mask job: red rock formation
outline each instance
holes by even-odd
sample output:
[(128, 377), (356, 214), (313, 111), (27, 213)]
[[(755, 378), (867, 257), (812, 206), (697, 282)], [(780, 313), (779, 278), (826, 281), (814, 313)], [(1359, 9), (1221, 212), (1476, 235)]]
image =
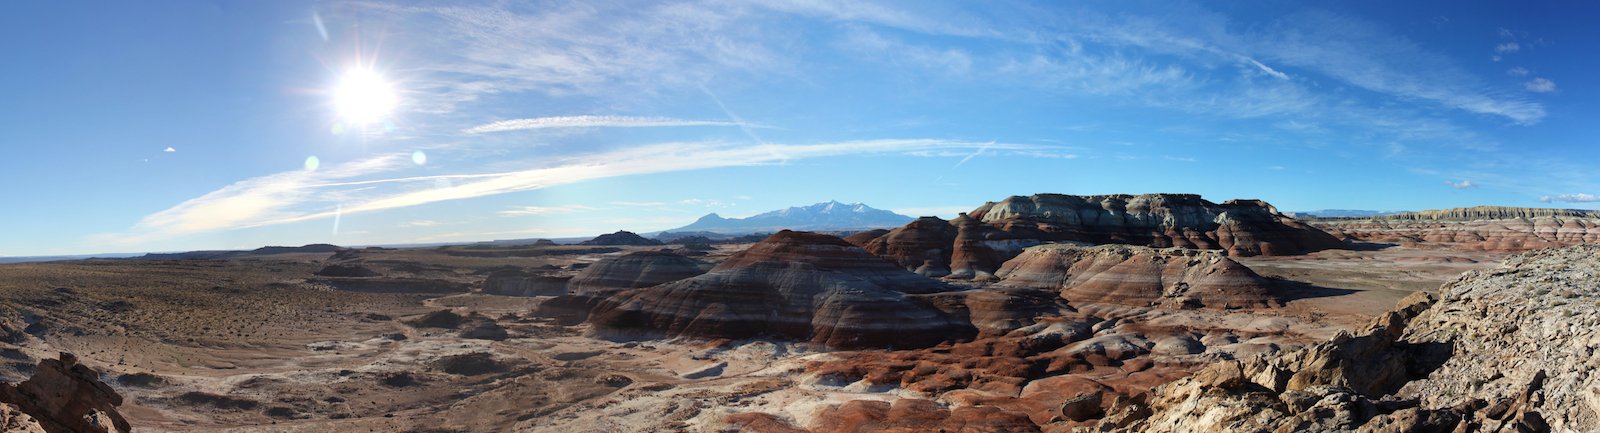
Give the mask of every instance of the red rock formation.
[(1019, 252), (1023, 248), (1039, 244), (1041, 233), (1027, 222), (1012, 222), (999, 227), (992, 226), (970, 217), (965, 213), (950, 222), (957, 228), (957, 234), (951, 248), (951, 277), (960, 278), (986, 280), (993, 278), (993, 274), (1005, 261)]
[[(1259, 200), (1235, 200), (1216, 205), (1195, 195), (1167, 194), (1080, 196), (1043, 194), (1025, 197), (1017, 196), (986, 204), (949, 222), (950, 229), (936, 224), (936, 219), (921, 219), (868, 243), (868, 250), (912, 270), (925, 269), (924, 275), (941, 275), (947, 269), (951, 278), (990, 279), (1001, 264), (1027, 247), (1043, 243), (1120, 244), (1224, 250), (1229, 256), (1292, 255), (1344, 246), (1338, 238), (1279, 213), (1275, 208)], [(938, 266), (939, 261), (948, 257), (949, 267)]]
[(872, 241), (889, 233), (890, 229), (876, 229), (857, 232), (843, 238), (847, 242), (853, 245), (864, 248)]
[(1092, 302), (1175, 307), (1180, 308), (1198, 307), (1229, 308), (1265, 306), (1278, 303), (1270, 282), (1244, 266), (1215, 251), (1174, 248), (1161, 249), (1120, 245), (1085, 247), (1065, 245), (1044, 245), (1027, 249), (1019, 256), (1005, 263), (997, 273), (1003, 286), (1020, 287), (1057, 291), (1065, 299), (1076, 302)]
[(1031, 422), (1025, 414), (986, 406), (946, 408), (931, 400), (915, 399), (900, 399), (893, 402), (855, 400), (839, 406), (824, 409), (819, 415), (817, 425), (812, 426), (813, 431), (846, 433), (891, 432), (1011, 432), (1022, 433), (1039, 431), (1038, 427)]
[(57, 360), (42, 360), (31, 378), (17, 385), (0, 383), (0, 406), (11, 406), (1, 409), (4, 424), (15, 424), (24, 432), (33, 426), (14, 412), (22, 412), (46, 432), (93, 433), (127, 433), (133, 429), (115, 408), (122, 404), (122, 397), (106, 384), (100, 381), (98, 373), (78, 363), (74, 355), (63, 352)]
[(862, 245), (868, 252), (890, 260), (901, 266), (918, 274), (930, 277), (941, 277), (950, 274), (951, 247), (957, 235), (957, 229), (948, 222), (936, 217), (922, 217), (902, 227), (894, 229)]
[(1359, 241), (1413, 245), (1434, 245), (1461, 250), (1511, 252), (1585, 244), (1600, 244), (1600, 214), (1593, 211), (1524, 208), (1477, 207), (1457, 209), (1406, 213), (1369, 218), (1316, 220), (1311, 223), (1337, 236)]
[(769, 336), (807, 341), (837, 348), (868, 347), (920, 347), (974, 336), (972, 325), (933, 306), (930, 300), (912, 295), (948, 290), (943, 284), (909, 273), (838, 238), (815, 233), (782, 231), (731, 257), (704, 275), (661, 285), (622, 292), (603, 301), (593, 310), (589, 321), (604, 333), (686, 335), (717, 338), (747, 338)]

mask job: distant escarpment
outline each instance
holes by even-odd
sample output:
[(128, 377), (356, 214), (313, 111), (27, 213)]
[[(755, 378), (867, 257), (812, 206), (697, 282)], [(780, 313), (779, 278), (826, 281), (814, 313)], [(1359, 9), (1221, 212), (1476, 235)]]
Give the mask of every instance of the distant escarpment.
[(1544, 248), (1600, 243), (1600, 212), (1582, 210), (1501, 207), (1482, 206), (1469, 208), (1415, 212), (1368, 218), (1315, 220), (1311, 223), (1342, 238), (1360, 241), (1409, 245), (1432, 245), (1463, 250), (1513, 252)]
[(1068, 301), (1113, 303), (1181, 308), (1211, 307), (1216, 308), (1233, 308), (1266, 306), (1280, 303), (1272, 289), (1272, 283), (1244, 266), (1215, 251), (1174, 248), (1161, 249), (1122, 245), (1086, 247), (1066, 245), (1043, 245), (1029, 248), (1002, 266), (996, 274), (1001, 285), (1055, 291)]
[(1325, 432), (1600, 432), (1593, 349), (1600, 336), (1600, 296), (1593, 276), (1600, 275), (1600, 245), (1534, 251), (1509, 258), (1500, 269), (1469, 272), (1441, 289), (1440, 299), (1420, 292), (1404, 300), (1398, 308), (1379, 317), (1361, 333), (1343, 333), (1326, 342), (1278, 355), (1217, 363), (1187, 378), (1159, 387), (1148, 400), (1122, 401), (1107, 410), (1095, 431), (1158, 432), (1216, 431), (1221, 432), (1314, 431)]
[(345, 249), (339, 246), (328, 244), (309, 244), (300, 247), (268, 246), (247, 251), (237, 250), (223, 250), (195, 251), (172, 253), (149, 253), (131, 259), (135, 260), (220, 260), (243, 257), (279, 254), (304, 253), (334, 253)]
[(706, 274), (674, 282), (620, 292), (597, 305), (588, 321), (606, 334), (681, 335), (718, 338), (773, 337), (806, 341), (837, 348), (882, 347), (923, 347), (947, 341), (971, 338), (977, 331), (966, 319), (944, 312), (925, 294), (951, 290), (943, 284), (908, 272), (838, 238), (817, 233), (782, 231), (729, 258)]
[(579, 245), (612, 246), (657, 246), (664, 244), (656, 240), (645, 238), (635, 233), (627, 231), (617, 231), (619, 232), (601, 235), (587, 241), (580, 242)]
[(1117, 244), (1223, 250), (1229, 256), (1276, 255), (1296, 255), (1345, 245), (1338, 238), (1284, 215), (1265, 202), (1257, 200), (1234, 200), (1218, 204), (1187, 194), (1104, 195), (1086, 196), (1042, 194), (1030, 196), (1016, 196), (985, 204), (950, 221), (927, 216), (865, 243), (865, 249), (925, 276), (990, 279), (1004, 262), (1028, 247), (1044, 243)]
[(1539, 208), (1506, 207), (1498, 206), (1478, 206), (1474, 207), (1401, 213), (1376, 217), (1374, 218), (1395, 220), (1466, 221), (1489, 219), (1504, 219), (1556, 217), (1600, 218), (1600, 211), (1569, 209)]

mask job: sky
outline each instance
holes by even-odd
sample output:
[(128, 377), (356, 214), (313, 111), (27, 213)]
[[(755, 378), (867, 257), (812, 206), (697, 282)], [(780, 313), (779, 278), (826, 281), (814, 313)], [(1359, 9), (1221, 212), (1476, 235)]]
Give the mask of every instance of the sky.
[(1485, 205), (1600, 208), (1600, 146), (1593, 131), (1600, 113), (1599, 5), (1586, 2), (1291, 2), (1281, 1), (889, 2), (807, 0), (646, 2), (7, 2), (0, 10), (0, 227), (0, 256), (249, 248), (322, 242), (357, 245), (580, 237), (623, 229), (642, 232), (680, 227), (711, 211), (731, 218), (834, 199), (915, 215), (951, 216), (990, 201), (1027, 194), (1197, 193), (1213, 201), (1259, 197), (1286, 211), (1324, 209), (1417, 210)]

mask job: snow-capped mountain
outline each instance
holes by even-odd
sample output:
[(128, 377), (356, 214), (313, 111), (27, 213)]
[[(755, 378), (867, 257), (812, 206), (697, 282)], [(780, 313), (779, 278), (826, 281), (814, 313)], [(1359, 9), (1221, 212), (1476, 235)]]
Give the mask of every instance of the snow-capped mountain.
[(897, 227), (910, 222), (912, 218), (889, 211), (873, 208), (861, 203), (842, 203), (837, 200), (805, 206), (793, 207), (764, 213), (745, 218), (725, 218), (715, 213), (704, 216), (693, 223), (667, 232), (708, 232), (724, 234), (739, 234), (772, 232), (784, 229), (811, 231), (855, 230), (864, 229)]

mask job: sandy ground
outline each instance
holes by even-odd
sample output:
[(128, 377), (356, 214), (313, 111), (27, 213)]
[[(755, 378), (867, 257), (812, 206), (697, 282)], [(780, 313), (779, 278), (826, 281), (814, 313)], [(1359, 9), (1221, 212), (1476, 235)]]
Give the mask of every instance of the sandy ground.
[[(27, 331), (14, 343), (0, 343), (0, 377), (14, 381), (27, 377), (36, 360), (72, 351), (127, 397), (123, 412), (139, 431), (383, 431), (438, 432), (719, 431), (725, 414), (766, 412), (797, 426), (807, 426), (819, 409), (848, 401), (930, 398), (952, 407), (973, 399), (971, 393), (926, 394), (906, 389), (829, 381), (808, 372), (859, 352), (831, 352), (786, 342), (693, 340), (607, 341), (585, 337), (585, 326), (562, 327), (529, 313), (542, 298), (483, 295), (459, 290), (478, 283), (488, 271), (509, 265), (572, 274), (578, 266), (642, 247), (601, 252), (567, 248), (562, 254), (518, 252), (503, 257), (463, 256), (460, 249), (373, 250), (339, 258), (323, 254), (288, 254), (220, 260), (146, 261), (112, 260), (0, 265), (0, 311), (13, 318), (6, 326)], [(1267, 311), (1165, 311), (1109, 305), (1076, 306), (1106, 322), (1094, 342), (1129, 341), (1163, 344), (1174, 338), (1206, 341), (1196, 353), (1162, 354), (1176, 365), (1265, 352), (1323, 338), (1360, 324), (1414, 290), (1431, 290), (1466, 270), (1492, 266), (1500, 255), (1393, 247), (1358, 251), (1327, 251), (1306, 256), (1240, 259), (1264, 276), (1279, 278), (1293, 299), (1284, 308)], [(388, 277), (425, 281), (397, 291), (346, 291), (313, 274), (331, 261), (362, 264)], [(417, 325), (420, 315), (443, 310), (490, 321), (508, 333), (504, 340), (462, 338), (461, 330)], [(701, 259), (715, 262), (743, 246), (715, 250)]]
[(1469, 270), (1493, 268), (1508, 254), (1500, 253), (1397, 246), (1363, 245), (1356, 250), (1328, 250), (1300, 256), (1248, 257), (1235, 259), (1261, 275), (1285, 281), (1284, 288), (1294, 299), (1288, 305), (1308, 312), (1326, 314), (1335, 319), (1343, 317), (1364, 318), (1389, 309), (1400, 299), (1416, 291), (1434, 292), (1441, 286)]

